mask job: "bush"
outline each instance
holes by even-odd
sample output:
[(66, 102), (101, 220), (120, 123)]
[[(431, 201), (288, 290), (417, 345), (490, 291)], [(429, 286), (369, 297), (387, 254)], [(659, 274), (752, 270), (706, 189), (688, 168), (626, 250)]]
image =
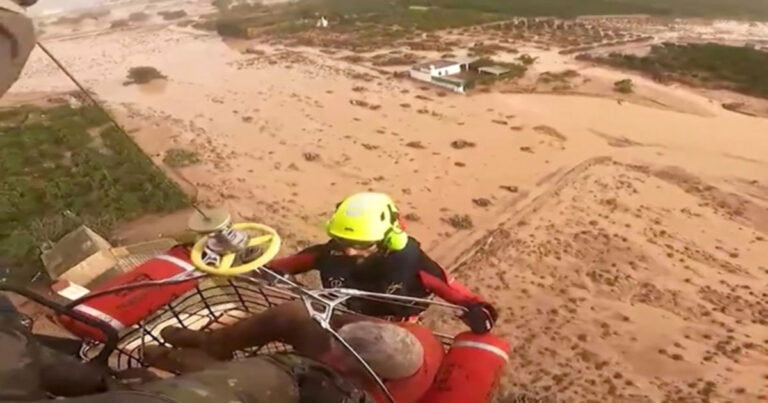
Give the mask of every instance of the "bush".
[(233, 19), (224, 19), (215, 23), (215, 29), (217, 33), (221, 36), (226, 37), (243, 38), (247, 38), (248, 28), (241, 21)]
[(389, 56), (385, 55), (381, 55), (384, 57), (374, 57), (373, 66), (396, 66), (411, 65), (416, 63), (420, 60), (419, 56), (411, 53), (407, 53), (402, 55), (393, 55)]
[(171, 167), (176, 168), (191, 166), (200, 162), (200, 158), (195, 152), (183, 149), (175, 148), (168, 150), (163, 160), (165, 164)]
[(535, 63), (535, 62), (538, 58), (537, 57), (533, 57), (527, 54), (523, 54), (518, 57), (517, 60), (525, 66), (529, 66)]
[(126, 27), (130, 25), (130, 21), (126, 19), (120, 19), (118, 20), (111, 21), (110, 28), (121, 28)]
[(633, 92), (634, 88), (634, 85), (631, 79), (623, 79), (625, 80), (621, 80), (614, 83), (614, 91), (624, 94), (628, 94)]
[(135, 13), (131, 13), (128, 17), (128, 20), (134, 22), (143, 22), (149, 20), (150, 16), (150, 15), (143, 12), (133, 12)]
[(187, 15), (186, 11), (182, 10), (178, 10), (174, 11), (162, 11), (158, 13), (163, 19), (167, 21), (179, 19), (187, 16)]
[(127, 75), (128, 80), (125, 84), (145, 84), (150, 82), (156, 79), (166, 79), (167, 77), (161, 73), (155, 67), (147, 66), (139, 66), (130, 68)]
[(568, 83), (570, 79), (575, 78), (581, 76), (578, 72), (574, 70), (569, 69), (559, 72), (544, 72), (540, 74), (537, 81), (545, 84), (554, 83), (558, 83), (563, 84)]
[(466, 214), (455, 214), (444, 220), (455, 229), (460, 230), (467, 230), (473, 228), (473, 222), (470, 216)]

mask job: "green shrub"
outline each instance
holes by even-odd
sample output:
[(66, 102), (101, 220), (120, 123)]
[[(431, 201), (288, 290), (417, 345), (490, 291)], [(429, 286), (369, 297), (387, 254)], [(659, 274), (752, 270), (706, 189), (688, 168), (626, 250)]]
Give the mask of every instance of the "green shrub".
[(533, 57), (527, 54), (523, 54), (518, 57), (517, 60), (525, 66), (529, 66), (535, 63), (535, 62), (538, 58), (537, 57)]
[(130, 22), (126, 19), (121, 19), (119, 20), (115, 20), (111, 22), (110, 27), (111, 28), (121, 28), (130, 26)]
[(199, 157), (195, 152), (183, 149), (176, 148), (172, 148), (167, 151), (165, 156), (163, 162), (167, 165), (174, 168), (191, 166), (200, 162), (201, 161)]
[(538, 78), (537, 81), (544, 84), (555, 83), (565, 84), (569, 82), (570, 79), (580, 76), (578, 72), (574, 70), (569, 69), (559, 72), (551, 72), (549, 71), (541, 73)]
[(616, 81), (614, 84), (614, 91), (624, 94), (628, 94), (633, 92), (634, 90), (634, 85), (631, 79), (622, 79), (624, 80)]
[(145, 84), (150, 82), (156, 79), (166, 79), (167, 77), (161, 73), (154, 67), (148, 66), (130, 67), (127, 76), (128, 82), (127, 80), (126, 84)]
[(182, 10), (178, 10), (174, 11), (162, 11), (158, 13), (163, 19), (167, 21), (179, 19), (187, 16), (187, 15), (186, 11)]
[(128, 20), (134, 22), (142, 22), (146, 21), (150, 19), (150, 15), (143, 12), (133, 12), (128, 16)]
[(226, 37), (243, 38), (247, 38), (248, 26), (241, 21), (237, 19), (224, 19), (215, 23), (215, 29), (217, 33), (221, 36)]

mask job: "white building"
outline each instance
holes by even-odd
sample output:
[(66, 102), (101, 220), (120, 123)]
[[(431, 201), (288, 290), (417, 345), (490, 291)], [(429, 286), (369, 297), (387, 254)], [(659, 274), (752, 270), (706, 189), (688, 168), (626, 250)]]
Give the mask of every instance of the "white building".
[(410, 71), (410, 77), (414, 79), (426, 82), (458, 92), (463, 93), (465, 89), (465, 80), (457, 76), (455, 76), (468, 69), (468, 65), (475, 59), (468, 59), (459, 61), (451, 60), (436, 60), (418, 64), (413, 66)]
[(448, 60), (436, 60), (414, 65), (411, 69), (411, 77), (419, 79), (423, 81), (430, 81), (432, 77), (437, 77), (456, 74), (460, 73), (462, 69), (460, 63)]

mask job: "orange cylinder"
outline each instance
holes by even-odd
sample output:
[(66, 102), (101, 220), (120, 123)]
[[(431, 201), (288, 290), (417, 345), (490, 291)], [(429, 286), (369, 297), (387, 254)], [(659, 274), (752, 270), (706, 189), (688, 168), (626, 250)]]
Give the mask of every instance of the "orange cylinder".
[(491, 334), (477, 334), (466, 332), (456, 336), (450, 349), (444, 358), (433, 383), (426, 395), (421, 399), (419, 403), (484, 403), (490, 401), (492, 394), (502, 375), (508, 360), (510, 348), (506, 341)]

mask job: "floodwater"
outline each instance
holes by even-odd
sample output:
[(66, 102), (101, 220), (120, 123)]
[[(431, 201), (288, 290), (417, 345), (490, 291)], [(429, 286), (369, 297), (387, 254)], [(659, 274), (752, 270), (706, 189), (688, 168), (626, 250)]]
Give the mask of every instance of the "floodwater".
[[(560, 59), (555, 50), (545, 54), (539, 72), (560, 66), (575, 67), (594, 92), (590, 96), (488, 92), (464, 95), (449, 94), (317, 52), (257, 44), (264, 54), (244, 54), (215, 36), (171, 28), (152, 28), (49, 41), (48, 46), (113, 112), (157, 162), (170, 147), (184, 147), (200, 153), (204, 163), (178, 171), (185, 182), (197, 188), (200, 204), (226, 206), (240, 218), (274, 225), (286, 240), (285, 254), (324, 237), (323, 223), (336, 202), (351, 192), (370, 189), (388, 192), (400, 203), (408, 229), (438, 261), (455, 270), (461, 280), (502, 308), (498, 332), (516, 348), (502, 389), (507, 393), (521, 388), (541, 392), (560, 384), (559, 396), (570, 402), (608, 396), (646, 396), (648, 402), (696, 395), (706, 379), (717, 383), (714, 400), (754, 401), (765, 392), (766, 337), (764, 290), (768, 288), (764, 238), (768, 238), (768, 120), (724, 111), (717, 102), (682, 86), (662, 86), (639, 77)], [(38, 52), (12, 92), (68, 92), (74, 87)], [(131, 66), (154, 66), (169, 78), (146, 86), (122, 85)], [(637, 83), (636, 96), (620, 99), (610, 91), (612, 82), (629, 76)], [(145, 221), (127, 232), (155, 237), (162, 229)], [(451, 218), (467, 215), (471, 228), (453, 228)], [(743, 347), (722, 353), (722, 339)]]

